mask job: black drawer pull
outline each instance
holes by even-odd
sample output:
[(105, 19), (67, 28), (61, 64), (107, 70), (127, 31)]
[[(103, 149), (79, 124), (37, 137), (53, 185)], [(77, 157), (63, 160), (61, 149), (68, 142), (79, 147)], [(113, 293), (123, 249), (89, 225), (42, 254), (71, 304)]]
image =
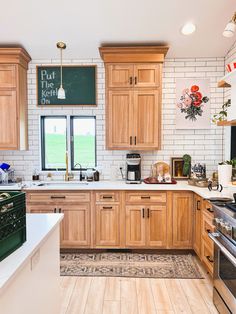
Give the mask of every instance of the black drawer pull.
[(150, 199), (152, 197), (148, 196), (141, 196), (141, 199)]
[(147, 208), (147, 218), (150, 218), (150, 210), (151, 209)]
[(215, 211), (211, 208), (207, 208), (205, 209), (211, 213), (213, 213)]
[(112, 199), (114, 197), (112, 196), (105, 196), (105, 195), (101, 198), (106, 199)]
[(61, 213), (61, 208), (59, 208), (59, 213)]
[(209, 229), (205, 229), (206, 232), (209, 233), (212, 231)]
[(130, 136), (130, 145), (132, 145), (132, 136)]
[(146, 209), (142, 208), (142, 217), (145, 218), (145, 210)]
[(130, 86), (131, 85), (132, 85), (133, 80), (131, 76), (129, 79)]
[(199, 206), (201, 202), (199, 199), (197, 202), (197, 208), (195, 209), (200, 210), (201, 210), (200, 206)]
[(210, 256), (206, 256), (207, 260), (211, 263), (215, 262), (214, 261), (212, 257)]
[(137, 77), (135, 75), (135, 86), (137, 83)]
[(110, 206), (103, 206), (103, 209), (112, 209), (114, 207)]
[(57, 211), (56, 207), (55, 209), (54, 207), (54, 213), (58, 212)]
[(65, 199), (67, 197), (65, 196), (51, 196), (51, 199)]

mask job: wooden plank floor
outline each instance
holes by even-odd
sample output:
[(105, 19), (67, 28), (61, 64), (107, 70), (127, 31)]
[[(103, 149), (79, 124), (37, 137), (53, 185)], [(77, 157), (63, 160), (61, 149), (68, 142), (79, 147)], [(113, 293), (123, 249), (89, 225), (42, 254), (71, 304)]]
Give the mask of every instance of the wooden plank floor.
[(61, 277), (61, 310), (60, 314), (155, 314), (164, 313), (168, 314), (181, 313), (199, 313), (203, 314), (212, 313), (218, 313), (212, 302), (212, 281), (201, 266), (205, 277), (204, 279), (159, 279), (137, 278), (103, 277)]

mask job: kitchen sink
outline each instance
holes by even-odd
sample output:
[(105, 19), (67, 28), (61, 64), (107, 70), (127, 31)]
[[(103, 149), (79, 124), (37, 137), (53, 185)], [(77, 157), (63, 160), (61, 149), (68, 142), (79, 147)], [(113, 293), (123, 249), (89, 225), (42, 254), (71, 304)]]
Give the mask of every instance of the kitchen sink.
[(88, 185), (88, 182), (59, 182), (61, 183), (57, 182), (45, 182), (47, 183), (42, 183), (38, 184), (38, 186), (42, 186), (55, 187), (63, 187), (74, 186), (74, 187), (82, 185)]

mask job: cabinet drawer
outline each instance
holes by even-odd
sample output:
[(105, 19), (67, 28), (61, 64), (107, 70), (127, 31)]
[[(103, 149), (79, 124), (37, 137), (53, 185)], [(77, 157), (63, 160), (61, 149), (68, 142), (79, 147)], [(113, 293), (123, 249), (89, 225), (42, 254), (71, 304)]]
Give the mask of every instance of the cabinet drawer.
[(207, 214), (209, 215), (207, 216), (214, 217), (214, 211), (212, 207), (212, 204), (209, 202), (205, 200), (203, 202), (203, 212)]
[(215, 227), (212, 222), (212, 219), (214, 218), (210, 218), (206, 213), (203, 213), (202, 218), (202, 236), (204, 240), (204, 241), (208, 243), (208, 245), (213, 247), (213, 243), (211, 239), (209, 238), (208, 234), (209, 232), (213, 232), (215, 231)]
[(100, 203), (101, 202), (119, 202), (120, 198), (120, 196), (119, 192), (109, 192), (103, 191), (105, 192), (96, 192), (96, 202)]
[(208, 246), (205, 241), (203, 241), (202, 252), (202, 261), (206, 267), (208, 271), (212, 274), (213, 274), (214, 257), (214, 249)]
[(52, 205), (46, 205), (48, 206), (42, 205), (30, 205), (26, 207), (26, 211), (29, 213), (56, 213), (57, 211), (57, 210), (56, 206)]
[(68, 203), (89, 202), (90, 200), (90, 193), (86, 192), (80, 192), (72, 193), (60, 191), (54, 191), (56, 192), (52, 192), (42, 193), (43, 192), (35, 193), (27, 193), (27, 202), (30, 203)]
[(130, 192), (126, 193), (126, 202), (131, 203), (155, 203), (162, 202), (160, 203), (166, 202), (166, 193), (146, 192), (140, 193), (139, 191), (138, 193), (134, 192)]

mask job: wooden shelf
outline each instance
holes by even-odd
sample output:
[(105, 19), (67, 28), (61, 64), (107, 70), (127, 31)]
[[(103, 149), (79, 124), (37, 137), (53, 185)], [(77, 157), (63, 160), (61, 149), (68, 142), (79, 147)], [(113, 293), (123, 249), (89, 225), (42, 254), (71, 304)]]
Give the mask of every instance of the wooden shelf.
[(230, 120), (232, 121), (223, 120), (225, 121), (221, 121), (217, 122), (217, 126), (236, 126), (236, 120)]
[(228, 88), (232, 86), (223, 80), (222, 80), (218, 82), (218, 87), (221, 88)]

